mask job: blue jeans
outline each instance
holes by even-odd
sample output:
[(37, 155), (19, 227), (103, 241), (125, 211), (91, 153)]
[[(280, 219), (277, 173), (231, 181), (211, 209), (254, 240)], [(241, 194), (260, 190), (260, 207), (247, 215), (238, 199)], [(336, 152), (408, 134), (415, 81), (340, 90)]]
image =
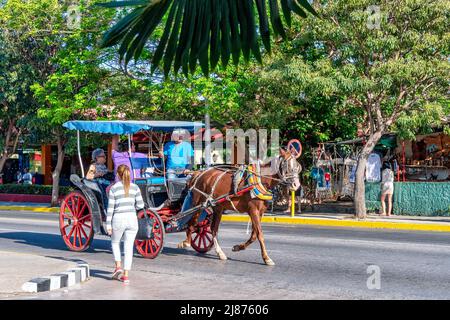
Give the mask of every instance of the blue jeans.
[(111, 184), (110, 183), (109, 181), (102, 178), (98, 178), (94, 180), (98, 183), (98, 184), (102, 191), (101, 196), (102, 194), (102, 198), (104, 209), (106, 210), (108, 206), (108, 195), (106, 191), (107, 187)]
[(186, 177), (187, 176), (182, 173), (185, 169), (181, 168), (182, 169), (168, 169), (167, 172), (167, 179), (169, 180), (184, 177)]

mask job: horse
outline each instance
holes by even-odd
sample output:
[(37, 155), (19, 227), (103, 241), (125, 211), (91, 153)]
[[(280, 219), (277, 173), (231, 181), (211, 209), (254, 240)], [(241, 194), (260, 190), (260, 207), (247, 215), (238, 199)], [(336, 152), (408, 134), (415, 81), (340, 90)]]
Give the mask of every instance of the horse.
[[(266, 201), (259, 198), (252, 198), (251, 193), (247, 192), (236, 195), (236, 189), (245, 187), (245, 179), (234, 185), (234, 174), (238, 170), (225, 167), (212, 167), (203, 171), (195, 171), (187, 185), (192, 190), (192, 205), (195, 206), (206, 203), (208, 200), (215, 199), (228, 194), (234, 195), (227, 198), (227, 201), (218, 203), (212, 207), (211, 230), (215, 250), (220, 260), (228, 260), (220, 246), (217, 239), (217, 235), (223, 212), (226, 210), (232, 210), (241, 213), (246, 212), (250, 217), (252, 225), (252, 232), (250, 238), (244, 243), (236, 245), (231, 250), (235, 252), (244, 250), (257, 239), (260, 243), (262, 258), (265, 264), (271, 266), (276, 265), (267, 253), (261, 223), (261, 218), (268, 208)], [(260, 181), (266, 190), (270, 190), (280, 183), (292, 190), (296, 190), (300, 187), (299, 174), (301, 170), (301, 165), (297, 162), (295, 157), (288, 151), (281, 149), (279, 157), (274, 157), (269, 165), (261, 166), (261, 171), (267, 171), (271, 169), (268, 175), (259, 174)], [(186, 232), (186, 239), (178, 244), (178, 248), (186, 248), (191, 246), (191, 235), (195, 230), (201, 210), (193, 214), (193, 216), (190, 220)]]

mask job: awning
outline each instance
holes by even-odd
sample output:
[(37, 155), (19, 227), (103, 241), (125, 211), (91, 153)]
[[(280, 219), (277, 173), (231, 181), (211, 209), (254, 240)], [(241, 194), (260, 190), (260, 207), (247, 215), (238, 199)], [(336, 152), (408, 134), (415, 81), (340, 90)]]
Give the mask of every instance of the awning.
[(178, 121), (123, 121), (117, 120), (115, 121), (69, 121), (63, 124), (64, 127), (70, 130), (75, 130), (100, 133), (109, 134), (133, 134), (139, 131), (144, 130), (167, 132), (171, 132), (176, 129), (184, 129), (192, 132), (203, 127), (205, 125), (200, 122)]

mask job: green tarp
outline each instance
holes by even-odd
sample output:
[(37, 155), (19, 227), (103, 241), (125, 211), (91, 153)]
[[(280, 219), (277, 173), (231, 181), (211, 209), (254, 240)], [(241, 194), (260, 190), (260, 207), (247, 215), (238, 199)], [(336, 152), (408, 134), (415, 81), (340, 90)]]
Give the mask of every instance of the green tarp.
[[(397, 215), (439, 216), (450, 216), (450, 182), (394, 182), (393, 213)], [(365, 187), (366, 193), (366, 205), (369, 212), (378, 211), (380, 207), (380, 183), (366, 183)]]

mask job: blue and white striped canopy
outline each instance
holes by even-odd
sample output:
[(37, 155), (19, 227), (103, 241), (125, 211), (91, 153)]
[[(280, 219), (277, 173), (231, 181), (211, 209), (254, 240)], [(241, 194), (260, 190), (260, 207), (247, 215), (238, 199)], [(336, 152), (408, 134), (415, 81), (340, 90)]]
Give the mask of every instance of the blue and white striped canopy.
[(69, 121), (63, 124), (64, 127), (70, 130), (74, 130), (110, 134), (133, 134), (143, 130), (166, 132), (171, 132), (176, 129), (184, 129), (192, 132), (205, 126), (200, 122), (178, 121), (123, 121), (117, 120), (115, 121)]

